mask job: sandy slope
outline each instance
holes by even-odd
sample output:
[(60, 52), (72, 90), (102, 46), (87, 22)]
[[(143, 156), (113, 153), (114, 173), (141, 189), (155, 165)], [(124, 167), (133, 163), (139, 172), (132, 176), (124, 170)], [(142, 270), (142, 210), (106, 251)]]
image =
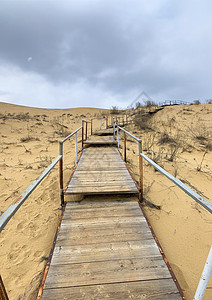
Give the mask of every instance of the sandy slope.
[[(100, 116), (107, 111), (97, 109), (85, 108), (61, 110), (50, 110), (24, 107), (0, 103), (0, 186), (2, 193), (0, 201), (0, 211), (4, 212), (10, 204), (50, 163), (58, 154), (58, 142), (63, 136), (81, 126), (81, 120)], [(211, 215), (151, 167), (144, 164), (144, 174), (145, 198), (161, 206), (161, 211), (145, 207), (146, 212), (170, 263), (188, 299), (192, 299), (202, 271), (203, 266), (212, 243), (212, 219)], [(60, 215), (60, 207), (58, 177), (58, 168), (57, 166), (29, 198), (0, 235), (0, 251), (1, 273), (9, 295), (11, 299), (34, 299), (52, 243)], [(211, 183), (212, 169), (211, 133), (212, 129), (212, 105), (194, 105), (188, 106), (168, 107), (152, 116), (148, 129), (140, 129), (136, 126), (130, 124), (127, 129), (143, 140), (143, 147), (146, 154), (154, 159), (167, 170), (200, 192), (210, 202), (212, 198), (212, 187)], [(137, 144), (127, 141), (127, 155), (129, 167), (138, 179), (138, 166)], [(68, 179), (74, 166), (74, 143), (72, 139), (65, 146), (65, 183)], [(204, 299), (212, 299), (211, 280)], [(166, 138), (161, 140), (165, 133), (171, 140)], [(95, 125), (97, 129), (97, 120)]]

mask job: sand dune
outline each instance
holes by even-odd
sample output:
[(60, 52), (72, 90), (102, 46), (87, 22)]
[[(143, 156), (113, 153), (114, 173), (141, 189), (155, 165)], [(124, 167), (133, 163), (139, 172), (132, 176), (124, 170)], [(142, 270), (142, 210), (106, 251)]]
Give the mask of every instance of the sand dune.
[[(91, 108), (84, 108), (60, 110), (55, 110), (32, 108), (0, 103), (0, 186), (2, 193), (0, 201), (0, 213), (4, 212), (15, 199), (51, 162), (58, 154), (58, 141), (64, 136), (81, 126), (82, 119), (97, 118), (110, 111)], [(211, 183), (212, 171), (212, 104), (202, 105), (174, 106), (165, 108), (142, 122), (143, 126), (139, 126), (142, 117), (136, 117), (136, 125), (131, 124), (125, 128), (143, 140), (143, 148), (145, 153), (168, 171), (199, 192), (207, 201), (212, 201), (212, 187)], [(145, 163), (144, 168), (144, 176), (145, 198), (154, 203), (161, 206), (161, 210), (152, 209), (146, 206), (145, 210), (169, 261), (188, 299), (192, 299), (196, 288), (212, 242), (212, 218), (210, 214), (193, 200), (187, 196), (172, 183)], [(1, 272), (10, 299), (35, 299), (42, 275), (51, 247), (60, 216), (60, 206), (58, 172), (57, 166), (33, 193), (0, 234), (0, 250)], [(67, 181), (74, 167), (74, 141), (70, 140), (65, 145), (64, 181)], [(128, 165), (137, 180), (138, 178), (138, 161), (137, 144), (128, 139), (127, 144), (127, 153)], [(212, 299), (212, 279), (203, 299)], [(94, 123), (94, 129), (99, 126), (97, 119)], [(122, 135), (120, 145), (123, 146)], [(78, 140), (80, 150), (80, 136)]]

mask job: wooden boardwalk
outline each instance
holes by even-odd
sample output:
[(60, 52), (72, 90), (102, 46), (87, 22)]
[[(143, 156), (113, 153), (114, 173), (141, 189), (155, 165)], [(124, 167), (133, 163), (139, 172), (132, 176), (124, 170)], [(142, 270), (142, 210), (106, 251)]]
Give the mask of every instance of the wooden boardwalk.
[[(124, 196), (124, 194), (134, 194), (139, 192), (124, 163), (117, 148), (113, 146), (105, 146), (115, 143), (113, 136), (99, 136), (88, 139), (85, 144), (90, 146), (85, 148), (67, 189), (65, 194), (99, 194), (100, 196), (94, 200), (67, 203), (43, 292), (42, 300), (54, 300), (58, 299), (69, 300), (83, 299), (87, 300), (96, 299), (150, 299), (173, 300), (182, 299), (166, 264), (163, 259), (142, 212), (135, 197)], [(123, 194), (121, 200), (110, 200), (113, 194)], [(101, 194), (106, 194), (103, 201)]]
[(138, 193), (137, 188), (124, 163), (117, 148), (113, 147), (107, 147), (90, 147), (83, 150), (82, 156), (79, 162), (70, 182), (66, 191), (66, 194), (121, 194), (125, 193), (132, 194)]
[(42, 298), (43, 300), (66, 299), (118, 299), (154, 299), (173, 300), (181, 299), (180, 295), (165, 263), (160, 253), (153, 237), (140, 208), (136, 201), (111, 201), (95, 201), (69, 202), (67, 205), (46, 281)]

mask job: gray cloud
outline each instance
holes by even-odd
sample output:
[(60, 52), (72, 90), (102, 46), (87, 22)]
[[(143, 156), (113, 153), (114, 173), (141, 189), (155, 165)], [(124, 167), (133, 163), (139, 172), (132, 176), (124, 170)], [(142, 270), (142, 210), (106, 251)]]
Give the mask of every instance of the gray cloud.
[[(160, 101), (167, 98), (188, 100), (199, 98), (211, 98), (211, 87), (210, 80), (212, 73), (212, 65), (211, 46), (212, 46), (210, 13), (212, 6), (211, 0), (194, 0), (156, 0), (119, 0), (115, 1), (107, 0), (55, 1), (27, 0), (1, 0), (0, 11), (0, 66), (4, 73), (0, 78), (0, 90), (5, 91), (6, 99), (1, 95), (3, 101), (35, 106), (39, 103), (44, 107), (93, 106), (105, 107), (114, 104), (122, 106), (127, 105), (143, 90), (150, 94), (151, 98)], [(15, 83), (10, 85), (11, 80)]]

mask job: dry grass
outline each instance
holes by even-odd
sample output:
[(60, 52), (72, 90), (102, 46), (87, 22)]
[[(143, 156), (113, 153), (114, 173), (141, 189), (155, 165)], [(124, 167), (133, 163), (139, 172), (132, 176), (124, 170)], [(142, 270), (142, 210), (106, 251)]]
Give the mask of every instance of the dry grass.
[(152, 115), (148, 114), (141, 114), (143, 113), (135, 115), (134, 122), (135, 125), (141, 130), (153, 130), (152, 125)]

